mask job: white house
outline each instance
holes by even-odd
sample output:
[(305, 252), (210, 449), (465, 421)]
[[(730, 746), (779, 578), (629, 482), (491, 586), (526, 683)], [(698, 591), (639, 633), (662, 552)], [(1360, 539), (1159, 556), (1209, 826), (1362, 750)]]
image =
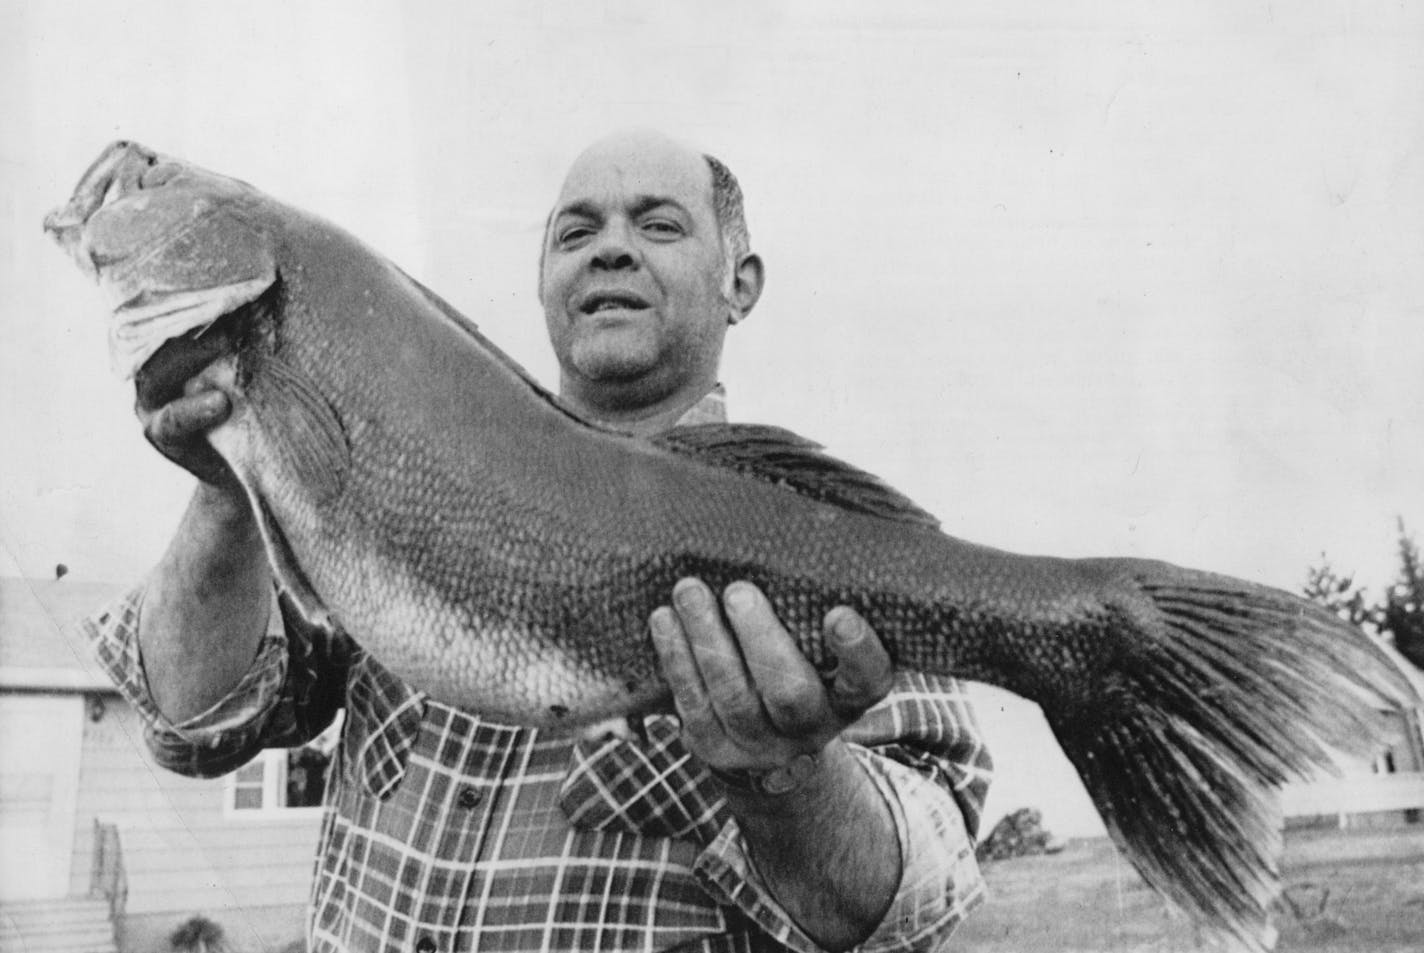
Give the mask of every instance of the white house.
[(0, 950), (149, 951), (168, 949), (167, 937), (180, 923), (200, 913), (222, 926), (238, 950), (278, 949), (301, 936), (320, 813), (320, 780), (313, 755), (271, 750), (227, 779), (187, 779), (155, 767), (145, 748), (141, 721), (98, 667), (74, 622), (119, 594), (119, 587), (67, 580), (0, 579), (0, 785)]

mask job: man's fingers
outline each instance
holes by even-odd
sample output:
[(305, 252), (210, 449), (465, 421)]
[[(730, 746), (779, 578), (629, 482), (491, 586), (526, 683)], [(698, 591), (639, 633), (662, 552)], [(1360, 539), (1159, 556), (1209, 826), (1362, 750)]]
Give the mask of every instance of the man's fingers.
[(777, 616), (773, 607), (759, 589), (749, 583), (737, 582), (726, 588), (724, 599), (729, 619), (738, 636), (742, 655), (766, 715), (779, 731), (788, 736), (803, 736), (826, 730), (826, 702), (821, 681)]
[(207, 483), (218, 484), (231, 479), (231, 472), (221, 457), (206, 441), (205, 433), (228, 417), (232, 409), (229, 398), (220, 390), (198, 387), (191, 380), (184, 395), (149, 413), (139, 406), (136, 410), (142, 424), (145, 438), (164, 456)]
[(655, 648), (659, 655), (663, 675), (669, 684), (679, 716), (685, 726), (698, 724), (713, 716), (706, 690), (677, 615), (669, 607), (660, 607), (652, 613), (649, 624)]
[(749, 675), (736, 637), (728, 628), (715, 595), (701, 580), (684, 578), (674, 587), (673, 602), (712, 707), (723, 726), (734, 735), (760, 734), (764, 727), (762, 709), (754, 687), (754, 679)]
[(892, 687), (894, 674), (893, 665), (887, 651), (869, 624), (853, 610), (843, 606), (832, 610), (827, 614), (823, 627), (829, 646), (837, 660), (834, 676), (830, 679), (827, 689), (830, 704), (837, 715), (848, 720), (853, 720), (884, 697)]
[(823, 677), (801, 653), (798, 643), (784, 627), (769, 600), (751, 583), (739, 582), (726, 587), (721, 600), (699, 579), (683, 579), (674, 587), (672, 606), (660, 608), (649, 617), (652, 634), (688, 740), (711, 764), (730, 750), (736, 758), (780, 763), (786, 754), (818, 748), (890, 691), (894, 673), (889, 656), (870, 626), (854, 611), (844, 607), (829, 612), (823, 626), (829, 654), (837, 661), (835, 674)]
[(188, 444), (201, 437), (205, 431), (223, 420), (230, 411), (230, 404), (226, 394), (217, 390), (204, 390), (189, 396), (181, 397), (165, 405), (150, 417), (145, 428), (150, 440), (161, 447)]

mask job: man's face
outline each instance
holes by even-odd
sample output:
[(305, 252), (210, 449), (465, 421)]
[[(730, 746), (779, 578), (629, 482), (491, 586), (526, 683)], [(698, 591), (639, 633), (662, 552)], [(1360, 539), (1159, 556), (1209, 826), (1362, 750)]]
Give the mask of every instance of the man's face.
[(665, 140), (642, 136), (609, 141), (591, 148), (570, 169), (548, 227), (541, 278), (541, 294), (549, 335), (561, 368), (564, 387), (593, 404), (624, 409), (650, 405), (688, 387), (710, 386), (714, 380), (731, 309), (723, 290), (725, 263), (711, 196), (711, 174), (701, 156)]

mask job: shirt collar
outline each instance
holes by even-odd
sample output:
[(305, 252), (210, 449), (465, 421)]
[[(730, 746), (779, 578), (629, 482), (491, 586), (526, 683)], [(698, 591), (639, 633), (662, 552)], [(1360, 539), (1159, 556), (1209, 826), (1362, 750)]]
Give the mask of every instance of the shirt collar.
[(687, 410), (677, 422), (676, 426), (686, 426), (727, 422), (725, 387), (719, 382), (694, 405)]

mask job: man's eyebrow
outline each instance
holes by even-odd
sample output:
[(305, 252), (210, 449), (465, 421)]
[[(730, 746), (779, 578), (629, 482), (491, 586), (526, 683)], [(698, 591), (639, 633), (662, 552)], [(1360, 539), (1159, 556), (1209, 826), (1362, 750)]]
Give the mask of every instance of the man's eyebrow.
[(630, 204), (630, 210), (634, 216), (641, 215), (658, 208), (665, 206), (670, 206), (680, 211), (686, 211), (682, 203), (671, 197), (651, 194), (637, 195)]
[(566, 205), (556, 208), (550, 218), (551, 222), (565, 216), (571, 215), (579, 217), (596, 219), (601, 218), (601, 212), (598, 206), (589, 200), (576, 200)]
[[(687, 211), (679, 200), (669, 196), (653, 194), (641, 194), (633, 197), (629, 205), (630, 213), (635, 217), (664, 206), (671, 206), (683, 212)], [(595, 202), (580, 198), (558, 208), (551, 217), (555, 220), (564, 216), (571, 216), (601, 220), (604, 214), (603, 209)]]

